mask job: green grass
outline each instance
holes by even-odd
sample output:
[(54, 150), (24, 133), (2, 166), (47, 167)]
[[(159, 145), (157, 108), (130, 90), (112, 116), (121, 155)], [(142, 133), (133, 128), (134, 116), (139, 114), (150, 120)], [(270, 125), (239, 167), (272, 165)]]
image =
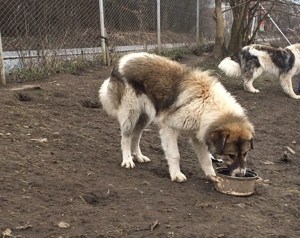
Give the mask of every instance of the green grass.
[[(185, 54), (191, 54), (192, 52), (192, 50), (188, 48), (177, 48), (175, 49), (165, 49), (161, 51), (161, 55), (172, 59), (175, 60), (176, 60), (181, 57)], [(156, 51), (155, 53), (157, 53)]]

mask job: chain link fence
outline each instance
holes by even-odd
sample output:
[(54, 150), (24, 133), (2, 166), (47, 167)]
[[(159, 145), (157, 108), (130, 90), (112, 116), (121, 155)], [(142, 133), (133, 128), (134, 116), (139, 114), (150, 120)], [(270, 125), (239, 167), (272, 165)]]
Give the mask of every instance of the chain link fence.
[[(158, 32), (157, 21), (157, 0), (144, 0), (140, 1), (124, 0), (122, 2), (114, 0), (104, 1), (105, 15), (105, 25), (108, 35), (108, 41), (110, 49), (117, 52), (135, 49), (150, 50), (157, 47), (158, 40), (157, 37)], [(160, 40), (163, 48), (186, 47), (190, 47), (195, 45), (196, 41), (197, 0), (160, 0), (160, 29), (161, 35)], [(200, 3), (200, 34), (203, 40), (214, 40), (214, 34), (215, 24), (212, 16), (214, 8), (207, 0), (203, 0), (198, 2)]]
[[(95, 0), (76, 1), (72, 0), (1, 0), (0, 11), (0, 27), (2, 38), (3, 54), (5, 67), (7, 71), (16, 67), (31, 67), (37, 65), (41, 65), (48, 64), (52, 61), (60, 60), (63, 58), (68, 59), (72, 56), (85, 53), (93, 53), (93, 49), (100, 47), (100, 30), (99, 7), (99, 2)], [(85, 49), (84, 53), (81, 49)]]
[[(78, 55), (90, 59), (102, 53), (101, 42), (104, 36), (110, 52), (117, 55), (129, 51), (152, 51), (156, 49), (160, 40), (162, 49), (177, 47), (195, 47), (197, 31), (201, 42), (214, 41), (215, 27), (213, 17), (214, 6), (210, 3), (215, 1), (199, 0), (121, 0), (22, 0), (0, 0), (0, 29), (2, 37), (3, 56), (6, 72), (16, 68), (48, 64), (62, 59), (69, 60)], [(100, 3), (104, 8), (104, 24), (106, 35), (101, 35)], [(197, 6), (199, 6), (199, 26), (196, 30), (197, 20)], [(157, 27), (158, 18), (161, 24)], [(160, 12), (159, 19), (156, 15)]]

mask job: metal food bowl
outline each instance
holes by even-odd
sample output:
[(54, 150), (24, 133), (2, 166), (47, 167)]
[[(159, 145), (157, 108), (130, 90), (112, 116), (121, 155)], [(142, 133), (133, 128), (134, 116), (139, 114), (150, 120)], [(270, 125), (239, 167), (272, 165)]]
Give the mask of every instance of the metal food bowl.
[(246, 170), (246, 173), (244, 177), (233, 177), (229, 175), (229, 170), (226, 168), (217, 168), (216, 171), (216, 178), (214, 182), (215, 182), (215, 189), (219, 192), (226, 194), (237, 196), (248, 196), (253, 194), (254, 193), (255, 185), (257, 181), (261, 180), (256, 173), (248, 170)]

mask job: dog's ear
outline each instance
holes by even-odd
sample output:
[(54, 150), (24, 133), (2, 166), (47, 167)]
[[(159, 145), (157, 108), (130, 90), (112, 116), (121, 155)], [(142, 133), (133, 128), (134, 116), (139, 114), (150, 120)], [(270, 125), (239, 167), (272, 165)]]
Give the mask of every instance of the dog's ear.
[(213, 146), (215, 151), (213, 152), (217, 154), (222, 154), (225, 146), (226, 142), (230, 135), (227, 131), (217, 130), (218, 131), (213, 131), (209, 136), (208, 141), (210, 145), (210, 147)]

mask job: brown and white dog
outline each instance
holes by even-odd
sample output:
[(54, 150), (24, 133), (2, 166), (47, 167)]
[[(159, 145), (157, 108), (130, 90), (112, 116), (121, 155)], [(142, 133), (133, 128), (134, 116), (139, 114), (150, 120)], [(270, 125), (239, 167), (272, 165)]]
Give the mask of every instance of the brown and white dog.
[(296, 95), (292, 86), (292, 77), (300, 72), (300, 44), (296, 44), (286, 47), (287, 48), (274, 47), (267, 45), (252, 44), (244, 47), (233, 57), (228, 57), (222, 60), (218, 66), (227, 76), (236, 77), (243, 76), (245, 90), (254, 93), (259, 93), (258, 89), (254, 88), (253, 83), (255, 79), (265, 72), (275, 76), (279, 79), (284, 92), (294, 99), (300, 99), (300, 95)]
[(132, 53), (122, 57), (114, 67), (110, 76), (102, 85), (99, 91), (100, 101), (108, 114), (117, 118), (120, 125), (122, 138), (121, 145), (123, 160), (121, 166), (128, 168), (135, 168), (134, 159), (141, 163), (150, 161), (150, 159), (142, 154), (139, 145), (141, 134), (152, 120), (157, 124), (160, 130), (161, 141), (169, 167), (170, 176), (172, 181), (185, 182), (187, 177), (181, 172), (179, 163), (180, 157), (177, 142), (179, 134), (189, 137), (204, 172), (209, 178), (214, 179), (215, 174), (210, 157), (210, 153), (220, 155), (229, 168), (232, 176), (243, 176), (246, 171), (246, 155), (253, 146), (254, 127), (249, 121), (243, 109), (217, 79), (211, 76), (209, 72), (205, 72), (187, 67), (164, 57), (146, 53)]

